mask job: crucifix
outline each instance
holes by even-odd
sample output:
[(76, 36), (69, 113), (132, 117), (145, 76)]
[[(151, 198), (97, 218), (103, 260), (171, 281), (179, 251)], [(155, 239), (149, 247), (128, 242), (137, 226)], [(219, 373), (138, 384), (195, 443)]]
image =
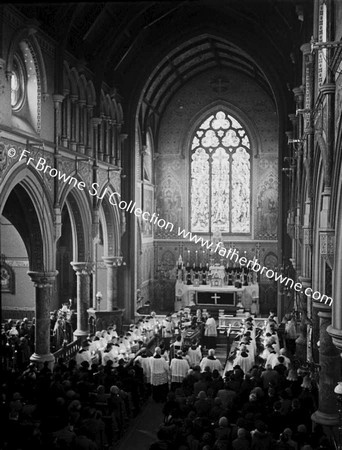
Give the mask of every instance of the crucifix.
[(216, 294), (218, 293), (216, 293), (212, 296), (210, 297), (213, 298), (215, 301), (215, 305), (217, 303), (217, 299), (222, 298)]

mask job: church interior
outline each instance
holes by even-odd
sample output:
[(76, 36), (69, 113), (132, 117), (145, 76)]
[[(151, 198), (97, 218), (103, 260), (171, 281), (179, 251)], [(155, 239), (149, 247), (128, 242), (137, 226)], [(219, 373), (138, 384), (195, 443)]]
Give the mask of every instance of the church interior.
[[(0, 5), (0, 187), (2, 370), (19, 375), (30, 367), (53, 374), (63, 358), (66, 365), (95, 337), (119, 339), (118, 347), (130, 336), (129, 351), (125, 352), (126, 377), (142, 350), (158, 355), (161, 341), (169, 352), (178, 334), (190, 345), (202, 344), (203, 356), (213, 347), (222, 363), (222, 377), (233, 371), (237, 337), (244, 326), (249, 341), (253, 322), (257, 364), (267, 366), (269, 361), (259, 346), (260, 334), (278, 334), (281, 345), (295, 370), (302, 371), (315, 387), (315, 401), (306, 426), (308, 435), (319, 425), (327, 443), (296, 441), (298, 449), (342, 449), (342, 78), (342, 2), (338, 0), (179, 0), (171, 1), (56, 3), (9, 3)], [(139, 396), (144, 399), (126, 434), (113, 444), (114, 432), (95, 448), (159, 448), (182, 449), (256, 448), (252, 432), (248, 439), (237, 432), (234, 439), (246, 439), (245, 447), (234, 446), (232, 437), (225, 447), (199, 439), (198, 447), (172, 445), (163, 447), (156, 428), (164, 418), (159, 402), (151, 403), (144, 383)], [(158, 419), (140, 443), (135, 421), (146, 411)], [(4, 402), (10, 409), (13, 391), (22, 397), (27, 386), (6, 381), (1, 390)], [(23, 448), (8, 437), (2, 439), (3, 448)], [(9, 420), (6, 407), (2, 408), (11, 430), (21, 429), (18, 421)], [(279, 432), (268, 448), (281, 450)], [(30, 438), (37, 448), (44, 448), (44, 439), (36, 436)], [(212, 342), (208, 323), (213, 317), (216, 339)], [(120, 392), (127, 392), (134, 383), (124, 382)], [(290, 326), (293, 322), (295, 335), (290, 346)], [(117, 391), (106, 385), (106, 396)], [(56, 445), (48, 448), (79, 448)]]

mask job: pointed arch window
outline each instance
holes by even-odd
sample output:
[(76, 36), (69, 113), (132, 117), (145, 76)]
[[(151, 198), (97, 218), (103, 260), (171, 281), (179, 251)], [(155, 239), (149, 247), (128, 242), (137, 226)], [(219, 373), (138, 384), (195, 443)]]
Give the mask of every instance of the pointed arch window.
[(251, 192), (251, 168), (250, 157), (251, 153), (250, 142), (247, 132), (238, 120), (229, 114), (221, 110), (211, 115), (195, 131), (191, 144), (191, 185), (190, 189), (191, 215), (191, 231), (196, 232), (211, 233), (219, 230), (223, 233), (232, 234), (247, 234), (251, 232), (250, 202)]

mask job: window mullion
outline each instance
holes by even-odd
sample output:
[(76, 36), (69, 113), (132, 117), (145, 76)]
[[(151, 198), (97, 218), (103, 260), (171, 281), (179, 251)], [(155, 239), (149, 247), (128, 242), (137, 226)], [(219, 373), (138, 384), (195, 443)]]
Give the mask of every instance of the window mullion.
[(210, 153), (209, 154), (209, 219), (208, 223), (209, 227), (209, 236), (211, 236), (212, 228), (212, 157)]
[(232, 156), (229, 151), (228, 153), (229, 157), (229, 203), (228, 201), (229, 208), (229, 232), (231, 235), (232, 231), (232, 180), (233, 176), (232, 171)]

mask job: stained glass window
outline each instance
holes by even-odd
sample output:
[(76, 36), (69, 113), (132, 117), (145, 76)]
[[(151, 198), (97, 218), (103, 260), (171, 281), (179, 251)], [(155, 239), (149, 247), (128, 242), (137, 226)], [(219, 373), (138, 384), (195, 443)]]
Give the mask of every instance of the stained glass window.
[(191, 146), (191, 231), (197, 232), (213, 233), (218, 230), (222, 232), (231, 234), (250, 233), (250, 141), (246, 131), (237, 119), (221, 110), (206, 119), (198, 128), (194, 134)]

